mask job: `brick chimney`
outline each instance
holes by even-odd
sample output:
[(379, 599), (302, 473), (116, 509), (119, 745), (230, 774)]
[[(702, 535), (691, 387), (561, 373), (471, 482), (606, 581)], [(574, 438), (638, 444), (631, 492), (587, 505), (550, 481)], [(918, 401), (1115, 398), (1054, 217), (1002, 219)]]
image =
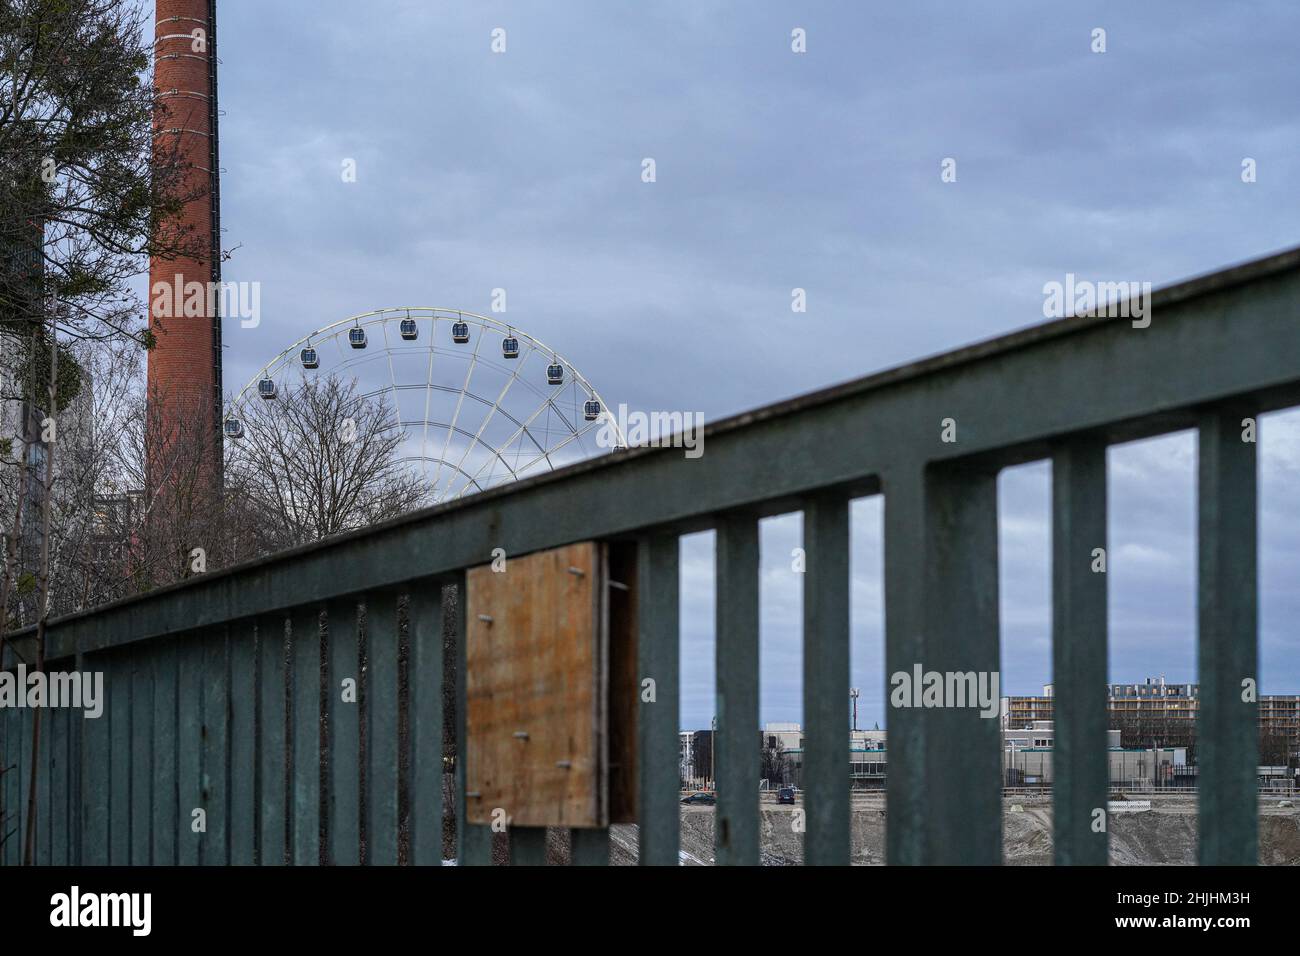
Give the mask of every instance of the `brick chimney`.
[(211, 444), (203, 453), (220, 488), (222, 387), (220, 298), (208, 293), (219, 286), (221, 272), (218, 171), (215, 0), (156, 0), (154, 81), (161, 97), (154, 128), (155, 150), (178, 148), (187, 171), (183, 194), (194, 196), (176, 219), (161, 223), (159, 229), (186, 228), (186, 241), (199, 250), (193, 258), (153, 259), (150, 265), (149, 313), (156, 344), (149, 355), (147, 379), (151, 408), (149, 441), (150, 487), (157, 488), (164, 479), (159, 473), (166, 449), (182, 430), (188, 437), (200, 432)]

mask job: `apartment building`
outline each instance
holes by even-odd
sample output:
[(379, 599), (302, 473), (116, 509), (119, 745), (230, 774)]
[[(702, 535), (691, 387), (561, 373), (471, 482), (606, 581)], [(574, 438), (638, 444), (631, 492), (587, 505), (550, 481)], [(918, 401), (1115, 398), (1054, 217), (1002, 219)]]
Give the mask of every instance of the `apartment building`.
[[(1196, 719), (1199, 707), (1199, 685), (1195, 683), (1170, 683), (1163, 676), (1148, 678), (1139, 683), (1117, 683), (1107, 685), (1108, 726), (1121, 729), (1126, 745), (1149, 744), (1154, 737), (1164, 743), (1185, 744), (1194, 740)], [(1292, 757), (1300, 756), (1300, 695), (1268, 695), (1260, 697), (1258, 709), (1261, 735), (1285, 741), (1281, 746)], [(1053, 684), (1044, 684), (1041, 696), (1011, 696), (1002, 698), (1002, 721), (1005, 729), (1027, 729), (1038, 723), (1053, 720)]]

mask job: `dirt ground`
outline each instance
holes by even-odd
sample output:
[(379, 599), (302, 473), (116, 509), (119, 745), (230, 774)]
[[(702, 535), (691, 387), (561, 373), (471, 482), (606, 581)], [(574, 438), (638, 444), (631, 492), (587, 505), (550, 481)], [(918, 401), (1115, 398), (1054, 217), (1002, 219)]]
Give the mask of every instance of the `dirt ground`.
[[(1196, 863), (1197, 820), (1194, 794), (1150, 798), (1150, 808), (1109, 814), (1111, 863), (1117, 865), (1188, 865)], [(1051, 796), (1006, 798), (1003, 807), (1004, 862), (1015, 865), (1051, 865), (1053, 853)], [(1260, 809), (1260, 863), (1272, 865), (1300, 865), (1300, 806), (1283, 807), (1279, 798), (1263, 798)], [(857, 795), (854, 801), (851, 824), (852, 862), (856, 865), (883, 864), (886, 815), (883, 795)], [(761, 813), (763, 865), (790, 865), (802, 862), (802, 834), (794, 831), (792, 807), (763, 803)], [(712, 865), (714, 812), (712, 807), (683, 807), (681, 814), (681, 861), (683, 865)], [(637, 827), (622, 824), (611, 829), (611, 864), (630, 865), (636, 862)]]

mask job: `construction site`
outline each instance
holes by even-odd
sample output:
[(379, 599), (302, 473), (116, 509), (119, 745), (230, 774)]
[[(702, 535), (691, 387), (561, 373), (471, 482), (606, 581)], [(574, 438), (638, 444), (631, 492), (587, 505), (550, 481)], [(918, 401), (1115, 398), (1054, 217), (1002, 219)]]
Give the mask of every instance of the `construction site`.
[[(1142, 794), (1140, 799), (1112, 801), (1108, 817), (1110, 865), (1196, 865), (1198, 836), (1195, 794), (1158, 795)], [(1003, 798), (1003, 863), (1013, 865), (1052, 866), (1054, 853), (1051, 794)], [(1259, 810), (1259, 864), (1283, 866), (1300, 865), (1300, 806), (1292, 799), (1263, 798)], [(851, 865), (883, 865), (885, 861), (885, 828), (889, 819), (883, 793), (855, 792), (851, 816)], [(772, 799), (761, 805), (761, 861), (766, 867), (803, 864), (803, 834), (795, 829), (800, 806), (777, 805)], [(681, 865), (713, 866), (714, 808), (683, 806), (681, 814)], [(637, 828), (634, 824), (611, 827), (611, 865), (636, 865), (638, 851)], [(559, 856), (564, 851), (557, 836), (552, 852)]]

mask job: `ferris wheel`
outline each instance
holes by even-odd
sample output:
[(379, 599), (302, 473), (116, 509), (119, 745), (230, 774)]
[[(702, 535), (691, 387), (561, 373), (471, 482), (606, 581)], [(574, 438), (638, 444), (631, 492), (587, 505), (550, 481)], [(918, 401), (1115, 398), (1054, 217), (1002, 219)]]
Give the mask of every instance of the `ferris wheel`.
[(289, 346), (264, 366), (230, 402), (223, 425), (226, 438), (239, 441), (261, 416), (248, 414), (251, 403), (278, 400), (314, 376), (334, 376), (354, 384), (358, 400), (386, 401), (392, 409), (393, 427), (402, 430), (400, 461), (421, 470), (436, 503), (551, 470), (626, 444), (619, 425), (596, 390), (562, 355), (521, 330), (488, 316), (445, 308), (390, 308), (359, 314), (320, 328)]

